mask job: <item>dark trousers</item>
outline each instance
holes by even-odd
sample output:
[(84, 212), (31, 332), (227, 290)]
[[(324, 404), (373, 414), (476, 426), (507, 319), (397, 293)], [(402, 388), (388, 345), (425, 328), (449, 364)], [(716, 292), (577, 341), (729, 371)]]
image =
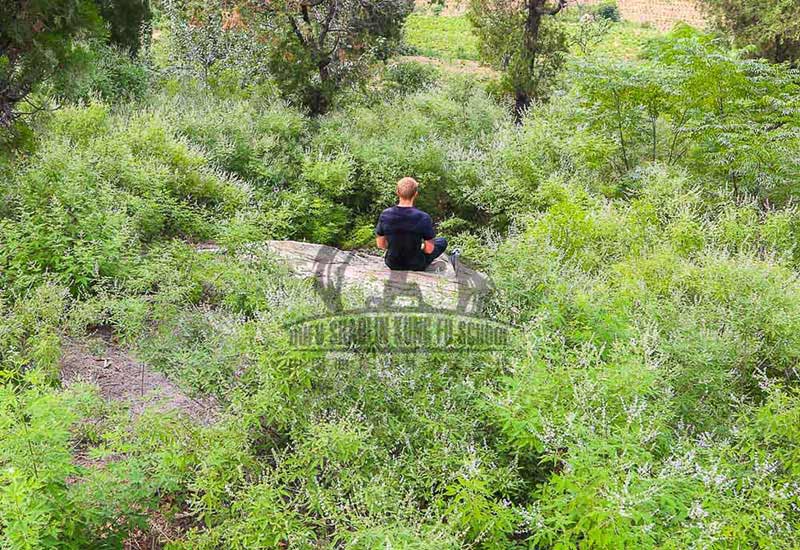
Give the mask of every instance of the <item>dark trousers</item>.
[(439, 237), (434, 239), (434, 250), (429, 254), (422, 253), (421, 256), (415, 256), (412, 264), (397, 264), (391, 261), (390, 255), (385, 256), (385, 264), (392, 270), (404, 271), (408, 270), (413, 271), (423, 271), (437, 258), (446, 250), (448, 244), (445, 238)]
[(426, 263), (426, 267), (430, 265), (433, 261), (444, 253), (448, 245), (447, 240), (443, 237), (438, 237), (434, 239), (434, 250), (429, 254), (424, 254)]

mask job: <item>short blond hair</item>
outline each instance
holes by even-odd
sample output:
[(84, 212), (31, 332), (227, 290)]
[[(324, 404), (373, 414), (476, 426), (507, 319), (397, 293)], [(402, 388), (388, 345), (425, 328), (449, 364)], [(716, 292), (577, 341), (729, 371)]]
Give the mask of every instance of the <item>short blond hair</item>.
[(409, 200), (414, 198), (418, 191), (419, 185), (417, 181), (410, 177), (404, 177), (398, 181), (396, 190), (398, 197), (405, 200)]

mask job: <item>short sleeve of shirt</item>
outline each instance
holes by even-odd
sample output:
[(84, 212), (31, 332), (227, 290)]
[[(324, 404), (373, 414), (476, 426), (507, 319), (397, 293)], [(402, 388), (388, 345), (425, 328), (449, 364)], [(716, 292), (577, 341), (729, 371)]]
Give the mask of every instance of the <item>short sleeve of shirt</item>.
[(435, 238), (435, 233), (431, 217), (427, 214), (421, 226), (421, 231), (424, 240), (431, 240)]
[(384, 236), (385, 232), (381, 218), (379, 218), (378, 222), (375, 228), (375, 234), (378, 236)]

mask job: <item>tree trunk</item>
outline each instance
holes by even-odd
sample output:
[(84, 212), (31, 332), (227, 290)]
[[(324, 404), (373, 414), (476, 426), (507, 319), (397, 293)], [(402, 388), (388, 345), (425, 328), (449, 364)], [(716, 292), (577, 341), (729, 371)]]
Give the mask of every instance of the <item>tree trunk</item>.
[(784, 56), (785, 49), (783, 41), (783, 37), (781, 35), (777, 35), (775, 39), (775, 49), (774, 62), (781, 63), (785, 61), (785, 54)]
[(540, 11), (540, 6), (544, 3), (543, 0), (530, 0), (527, 7), (527, 15), (524, 33), (524, 42), (526, 50), (532, 54), (537, 51), (538, 42), (538, 38), (542, 15)]
[(531, 98), (529, 94), (522, 90), (517, 89), (515, 93), (514, 119), (516, 124), (521, 124), (525, 114), (530, 106), (531, 102)]
[(313, 90), (310, 107), (312, 116), (318, 116), (327, 113), (329, 106), (329, 102), (326, 89), (330, 79), (329, 60), (323, 60), (318, 64), (318, 68), (320, 80), (320, 86)]
[[(529, 69), (531, 78), (535, 75), (537, 56), (539, 45), (539, 35), (542, 18), (546, 12), (545, 7), (546, 0), (528, 0), (526, 7), (527, 11), (525, 24), (523, 34), (523, 46), (529, 61)], [(515, 99), (514, 116), (516, 124), (520, 124), (525, 113), (530, 106), (534, 96), (530, 89), (521, 89), (519, 86), (515, 91)]]

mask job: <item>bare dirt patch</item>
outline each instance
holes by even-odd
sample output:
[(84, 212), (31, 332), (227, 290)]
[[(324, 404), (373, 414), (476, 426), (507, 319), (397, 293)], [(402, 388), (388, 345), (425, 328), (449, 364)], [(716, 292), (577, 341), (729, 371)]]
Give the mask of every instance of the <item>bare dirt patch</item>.
[(116, 344), (108, 334), (100, 334), (81, 340), (65, 338), (62, 348), (61, 373), (62, 383), (66, 386), (76, 382), (86, 382), (96, 384), (103, 398), (112, 401), (122, 402), (128, 405), (134, 417), (141, 415), (147, 408), (154, 407), (164, 412), (173, 411), (181, 412), (193, 421), (206, 425), (212, 423), (216, 418), (219, 408), (215, 400), (209, 397), (195, 399), (189, 396), (163, 374), (154, 371), (144, 363), (137, 360), (132, 353)]

